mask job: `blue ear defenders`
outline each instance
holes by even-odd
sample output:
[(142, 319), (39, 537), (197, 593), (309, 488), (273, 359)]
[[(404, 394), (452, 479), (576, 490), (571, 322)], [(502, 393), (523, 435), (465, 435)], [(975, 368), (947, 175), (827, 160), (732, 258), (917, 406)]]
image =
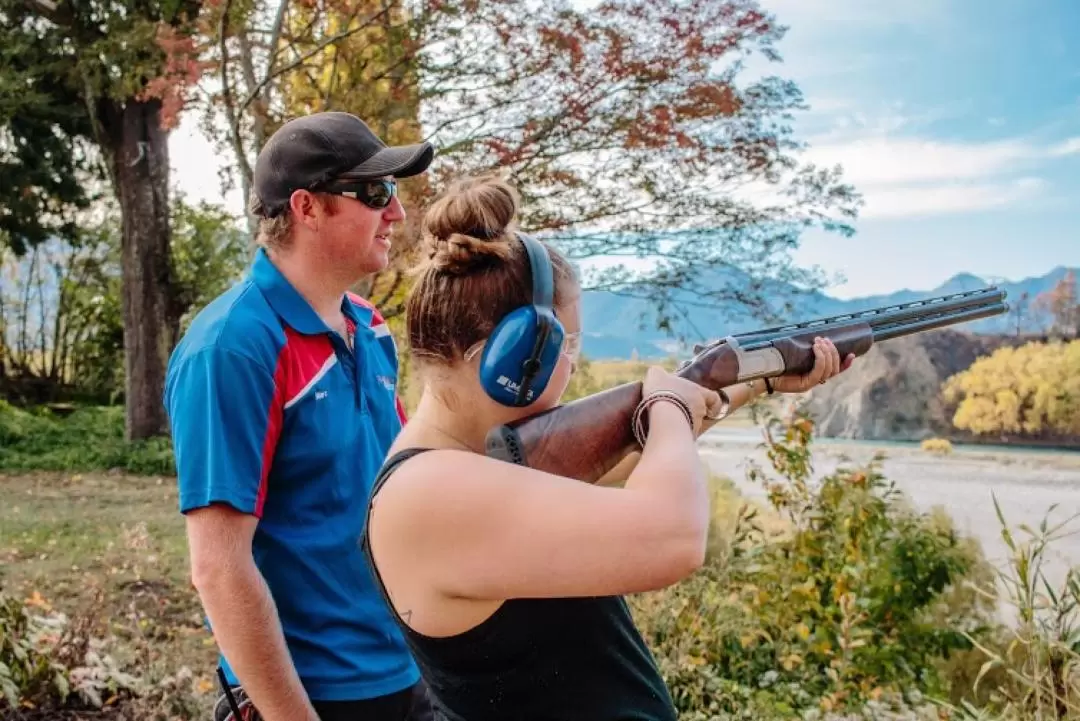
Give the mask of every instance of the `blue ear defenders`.
[(557, 363), (564, 337), (564, 330), (553, 309), (554, 284), (552, 263), (546, 249), (539, 241), (523, 234), (516, 235), (524, 245), (530, 262), (533, 291), (532, 303), (515, 309), (502, 319), (486, 341), (480, 361), (479, 374), (482, 387), (491, 398), (505, 406), (520, 407), (528, 405), (543, 393)]

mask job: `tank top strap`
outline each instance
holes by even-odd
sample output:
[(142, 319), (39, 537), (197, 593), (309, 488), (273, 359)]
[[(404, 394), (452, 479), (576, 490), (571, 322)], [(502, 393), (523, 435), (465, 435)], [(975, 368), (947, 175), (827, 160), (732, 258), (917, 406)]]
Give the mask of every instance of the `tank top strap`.
[(401, 450), (391, 456), (384, 462), (376, 476), (369, 497), (365, 517), (365, 522), (361, 533), (360, 546), (364, 551), (368, 553), (368, 531), (374, 498), (381, 488), (386, 482), (394, 471), (404, 462), (417, 455), (435, 449), (423, 447), (416, 447)]

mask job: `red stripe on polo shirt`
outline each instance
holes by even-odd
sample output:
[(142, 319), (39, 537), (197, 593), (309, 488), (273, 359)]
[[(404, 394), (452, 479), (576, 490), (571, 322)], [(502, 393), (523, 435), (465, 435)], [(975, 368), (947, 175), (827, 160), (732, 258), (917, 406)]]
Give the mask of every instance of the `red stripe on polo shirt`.
[(315, 382), (327, 372), (336, 361), (336, 355), (328, 339), (324, 335), (310, 336), (301, 334), (289, 327), (285, 327), (286, 341), (279, 354), (274, 377), (274, 393), (269, 412), (268, 423), (263, 445), (261, 474), (255, 512), (260, 518), (267, 493), (268, 477), (282, 426), (284, 409), (302, 398), (313, 389)]
[(286, 407), (298, 401), (311, 391), (316, 381), (324, 375), (338, 360), (329, 338), (325, 335), (305, 335), (286, 327), (286, 342), (283, 350), (286, 366), (284, 393)]
[(261, 518), (268, 488), (268, 477), (272, 464), (275, 451), (282, 427), (287, 372), (286, 355), (286, 345), (279, 354), (274, 375), (274, 393), (270, 404), (268, 421), (263, 444), (260, 480), (254, 512), (255, 517)]

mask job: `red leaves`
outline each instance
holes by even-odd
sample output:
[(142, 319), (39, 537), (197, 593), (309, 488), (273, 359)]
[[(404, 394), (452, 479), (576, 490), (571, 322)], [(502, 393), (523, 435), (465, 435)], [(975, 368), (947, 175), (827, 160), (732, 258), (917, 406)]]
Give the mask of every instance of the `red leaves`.
[[(510, 166), (528, 182), (557, 183), (588, 163), (615, 188), (631, 186), (651, 189), (656, 180), (642, 176), (651, 165), (662, 164), (670, 174), (698, 174), (719, 167), (730, 177), (759, 172), (777, 160), (777, 130), (761, 123), (764, 117), (788, 110), (798, 99), (779, 85), (737, 89), (722, 62), (751, 45), (767, 55), (778, 34), (753, 0), (609, 0), (586, 13), (574, 11), (558, 0), (533, 0), (525, 13), (519, 4), (492, 0), (426, 0), (446, 4), (448, 16), (431, 22), (432, 40), (440, 49), (439, 72), (422, 76), (429, 86), (461, 88), (459, 93), (430, 96), (425, 111), (438, 124), (448, 151), (441, 156), (449, 163), (464, 163), (464, 172)], [(479, 15), (462, 15), (462, 9), (475, 6)]]
[(677, 111), (682, 117), (697, 119), (713, 117), (732, 116), (738, 114), (745, 104), (730, 85), (711, 82), (693, 86), (687, 89), (683, 97), (677, 105)]
[(487, 138), (484, 143), (488, 149), (494, 154), (497, 160), (496, 165), (503, 166), (511, 166), (516, 162), (521, 153), (521, 147), (513, 148), (506, 142), (499, 138)]
[(626, 149), (645, 148), (659, 149), (668, 146), (674, 135), (674, 117), (669, 106), (659, 106), (641, 114), (637, 117), (627, 133), (625, 144)]
[(161, 74), (148, 82), (136, 98), (141, 102), (154, 98), (162, 100), (161, 124), (164, 129), (175, 128), (186, 101), (188, 89), (196, 84), (210, 64), (199, 60), (200, 50), (193, 36), (182, 32), (172, 25), (160, 23), (156, 38), (157, 45), (165, 53), (165, 61)]
[(579, 67), (585, 57), (585, 53), (581, 40), (577, 35), (551, 27), (540, 27), (539, 32), (541, 41), (551, 46), (552, 49), (558, 52), (567, 54), (572, 68)]

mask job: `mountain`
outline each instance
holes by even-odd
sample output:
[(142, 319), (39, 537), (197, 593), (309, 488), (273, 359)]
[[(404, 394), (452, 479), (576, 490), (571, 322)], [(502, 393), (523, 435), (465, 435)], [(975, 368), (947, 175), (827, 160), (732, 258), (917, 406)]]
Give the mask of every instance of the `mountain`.
[[(609, 291), (586, 291), (582, 296), (583, 354), (592, 359), (661, 358), (686, 352), (678, 343), (678, 336), (683, 335), (689, 344), (729, 334), (749, 331), (767, 325), (736, 303), (720, 303), (712, 307), (683, 304), (679, 312), (670, 312), (671, 330), (657, 330), (655, 307), (647, 300), (622, 296)], [(820, 292), (800, 293), (792, 286), (777, 286), (775, 296), (780, 304), (790, 298), (794, 311), (784, 314), (784, 322), (798, 322), (983, 288), (993, 283), (970, 273), (959, 273), (936, 288), (925, 290), (902, 289), (891, 293), (850, 299), (839, 299)], [(1044, 332), (1050, 326), (1049, 315), (1032, 310), (1031, 304), (1038, 295), (1052, 289), (1070, 270), (1080, 276), (1080, 269), (1060, 266), (1041, 276), (996, 283), (1006, 292), (1010, 310), (1007, 314), (955, 326), (956, 330), (985, 335)], [(737, 276), (730, 271), (717, 277), (711, 287), (726, 287), (719, 284), (737, 282)]]

